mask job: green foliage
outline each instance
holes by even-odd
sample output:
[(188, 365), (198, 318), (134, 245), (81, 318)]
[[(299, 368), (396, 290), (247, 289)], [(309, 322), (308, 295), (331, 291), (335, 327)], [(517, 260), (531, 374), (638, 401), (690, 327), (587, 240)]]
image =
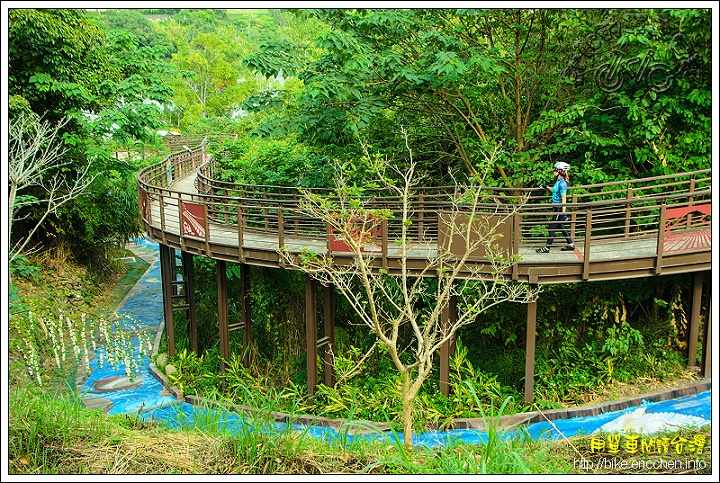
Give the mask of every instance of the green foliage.
[[(151, 350), (151, 341), (146, 333), (139, 331), (139, 326), (128, 316), (115, 316), (114, 320), (98, 317), (86, 317), (85, 312), (78, 316), (61, 312), (56, 317), (34, 316), (31, 310), (28, 314), (28, 326), (33, 327), (37, 324), (43, 332), (28, 330), (23, 340), (14, 347), (23, 356), (29, 376), (34, 378), (39, 386), (43, 384), (43, 373), (39, 359), (50, 353), (54, 357), (55, 370), (61, 373), (70, 368), (82, 367), (86, 371), (90, 371), (91, 352), (97, 351), (99, 343), (105, 349), (99, 353), (98, 364), (101, 369), (106, 363), (117, 370), (124, 368), (125, 373), (132, 381), (139, 373), (139, 361)], [(137, 333), (138, 342), (133, 341), (133, 333)]]
[[(237, 81), (239, 73), (235, 68), (237, 47), (233, 38), (226, 34), (214, 33), (199, 33), (187, 44), (179, 44), (177, 53), (173, 55), (173, 63), (177, 68), (179, 75), (172, 83), (180, 105), (190, 107), (195, 106), (199, 117), (224, 115), (229, 117), (233, 108), (239, 101), (240, 85)], [(192, 125), (197, 119), (184, 119), (184, 125)]]
[(281, 72), (291, 76), (296, 76), (304, 65), (298, 61), (302, 53), (300, 48), (287, 40), (279, 40), (275, 41), (268, 41), (259, 45), (260, 52), (256, 52), (249, 55), (243, 59), (243, 63), (249, 68), (262, 74), (267, 78), (276, 76)]
[(91, 101), (96, 84), (108, 74), (107, 57), (97, 48), (103, 44), (102, 32), (94, 22), (90, 21), (82, 9), (29, 9), (20, 8), (9, 10), (8, 52), (9, 56), (8, 81), (9, 92), (23, 97), (29, 102), (34, 112), (47, 116), (54, 121), (69, 111), (81, 106), (90, 110), (94, 107)]
[[(592, 287), (580, 286), (553, 287), (542, 294), (539, 306), (545, 315), (539, 314), (538, 339), (538, 352), (536, 362), (536, 389), (545, 401), (555, 400), (578, 404), (594, 392), (601, 392), (612, 383), (632, 383), (650, 377), (664, 379), (679, 374), (682, 369), (682, 353), (674, 350), (683, 323), (677, 319), (680, 311), (675, 303), (657, 303), (663, 299), (677, 301), (677, 288), (682, 285), (682, 280), (649, 279), (643, 284), (621, 284), (617, 282), (594, 283)], [(574, 300), (572, 305), (567, 304), (566, 300)]]
[[(655, 298), (667, 296), (661, 293), (671, 284), (667, 278), (654, 278), (647, 284), (629, 285), (619, 282), (550, 287), (541, 297), (536, 387), (546, 407), (569, 402), (584, 402), (595, 393), (616, 382), (631, 382), (661, 372), (670, 376), (676, 369), (676, 358), (662, 354), (660, 346), (646, 347), (645, 316)], [(495, 404), (503, 397), (517, 394), (521, 388), (516, 387), (523, 376), (524, 348), (523, 344), (524, 312), (509, 308), (486, 315), (491, 323), (480, 317), (476, 333), (485, 337), (473, 338), (472, 364), (470, 351), (460, 345), (454, 362), (453, 396), (444, 399), (437, 396), (437, 381), (432, 381), (416, 399), (415, 424), (432, 421), (450, 426), (454, 417), (472, 417), (472, 397), (463, 385), (463, 381), (471, 380), (488, 404)], [(365, 373), (336, 387), (318, 389), (318, 405), (313, 411), (326, 410), (328, 415), (340, 417), (347, 411), (365, 418), (381, 415), (389, 421), (398, 415), (397, 399), (399, 381), (393, 378), (393, 367), (379, 350), (365, 362)], [(345, 333), (352, 331), (352, 335), (339, 337), (335, 354), (340, 374), (347, 373), (357, 360), (360, 353), (370, 347), (373, 341), (372, 334), (355, 329), (342, 328)], [(266, 285), (261, 283), (256, 295), (262, 317), (268, 316), (262, 327), (276, 327), (286, 321), (285, 328), (302, 322), (302, 313), (296, 318), (278, 318), (283, 303), (273, 289), (274, 283)], [(295, 390), (300, 390), (305, 375), (296, 370), (290, 377), (296, 382)], [(277, 361), (289, 361), (284, 352)], [(473, 367), (483, 367), (484, 371), (476, 371)], [(500, 357), (500, 353), (513, 354)], [(666, 361), (658, 365), (663, 356)]]
[[(270, 92), (285, 81), (278, 75), (279, 69), (265, 75), (253, 71), (252, 61), (243, 64), (243, 59), (251, 59), (262, 43), (289, 45), (302, 44), (303, 38), (312, 33), (313, 28), (298, 21), (289, 13), (278, 10), (248, 9), (226, 11), (222, 9), (200, 10), (183, 10), (167, 21), (155, 25), (156, 29), (168, 37), (177, 47), (171, 62), (178, 75), (171, 82), (175, 90), (174, 108), (176, 117), (176, 127), (196, 129), (207, 119), (230, 118), (239, 119), (247, 115), (262, 92)], [(286, 64), (284, 72), (286, 76), (290, 66)]]
[[(577, 175), (582, 182), (594, 183), (612, 179), (658, 175), (708, 167), (709, 126), (708, 83), (710, 65), (707, 55), (709, 40), (700, 20), (708, 15), (709, 10), (642, 10), (639, 15), (617, 12), (617, 27), (610, 42), (604, 42), (605, 51), (595, 50), (596, 64), (575, 67), (596, 84), (598, 91), (588, 93), (585, 101), (556, 112), (552, 110), (542, 113), (542, 120), (530, 127), (529, 132), (535, 136), (547, 130), (554, 130), (557, 142), (546, 150), (547, 154), (557, 153), (573, 164), (583, 164)], [(601, 27), (599, 23), (590, 29), (600, 33)]]
[(89, 411), (83, 407), (77, 394), (69, 394), (64, 388), (48, 390), (44, 393), (38, 392), (37, 387), (30, 384), (12, 388), (8, 395), (8, 436), (8, 449), (11, 459), (26, 458), (28, 464), (37, 469), (37, 473), (61, 473), (82, 472), (82, 467), (68, 462), (60, 462), (66, 458), (58, 458), (58, 453), (62, 454), (63, 448), (82, 442), (86, 442), (95, 446), (100, 444), (114, 432), (118, 431), (117, 420), (111, 419), (99, 411)]
[(309, 187), (328, 186), (334, 174), (331, 164), (325, 155), (317, 149), (300, 143), (293, 137), (281, 139), (246, 138), (236, 141), (221, 153), (220, 161), (224, 167), (219, 178), (240, 183), (277, 186), (292, 186)]
[(564, 346), (551, 354), (544, 350), (539, 350), (536, 357), (535, 378), (535, 390), (545, 405), (549, 402), (561, 403), (579, 403), (578, 398), (606, 382), (599, 375), (605, 374), (603, 361), (594, 354), (591, 347), (585, 346), (582, 350), (569, 346)]
[(168, 378), (173, 386), (177, 387), (182, 391), (195, 394), (201, 397), (206, 397), (215, 395), (220, 384), (221, 378), (219, 370), (217, 350), (212, 350), (200, 355), (185, 348), (183, 350), (168, 358), (166, 363), (171, 364), (175, 367), (176, 371), (168, 374)]
[[(315, 394), (313, 407), (309, 408), (313, 413), (335, 418), (343, 418), (350, 414), (359, 419), (387, 422), (398, 429), (401, 421), (402, 407), (401, 378), (386, 356), (382, 357), (383, 348), (378, 348), (378, 355), (365, 362), (361, 372), (356, 372), (352, 378), (343, 377), (342, 382), (331, 387), (319, 383)], [(450, 395), (446, 397), (439, 394), (437, 378), (430, 379), (414, 402), (413, 425), (420, 431), (430, 422), (435, 423), (442, 427), (452, 427), (456, 418), (479, 417), (483, 411), (498, 405), (505, 398), (516, 393), (498, 382), (495, 376), (476, 370), (467, 359), (467, 350), (459, 343), (455, 356), (451, 358), (450, 375)], [(336, 378), (340, 377), (356, 365), (361, 354), (359, 348), (350, 345), (346, 354), (336, 352), (335, 359)], [(472, 391), (469, 387), (478, 388)], [(511, 404), (514, 410), (519, 409)]]
[(108, 157), (103, 161), (107, 168), (96, 178), (88, 195), (79, 199), (75, 205), (66, 213), (65, 220), (67, 224), (65, 232), (73, 242), (72, 246), (79, 260), (93, 262), (98, 254), (96, 249), (103, 249), (103, 244), (113, 244), (121, 247), (127, 240), (136, 238), (142, 234), (142, 228), (137, 211), (138, 201), (136, 175), (137, 164), (118, 162), (114, 157)]
[(629, 350), (635, 346), (643, 347), (643, 336), (638, 330), (631, 327), (627, 322), (623, 322), (620, 326), (614, 325), (607, 328), (605, 341), (601, 349), (601, 353), (608, 353), (613, 357), (617, 356), (622, 357), (628, 354)]
[[(485, 430), (476, 434), (484, 441), (479, 444), (469, 443), (458, 438), (449, 437), (443, 444), (443, 449), (424, 454), (419, 447), (410, 452), (404, 447), (402, 438), (395, 431), (391, 431), (390, 447), (393, 451), (386, 452), (371, 468), (385, 467), (384, 472), (391, 474), (503, 474), (520, 474), (566, 472), (561, 469), (566, 463), (559, 461), (552, 463), (551, 449), (540, 441), (534, 441), (530, 435), (523, 431), (507, 432), (500, 427), (500, 419), (512, 404), (512, 400), (508, 397), (503, 400), (498, 407), (492, 406), (481, 412)], [(467, 382), (466, 389), (469, 394), (474, 394), (473, 384)], [(544, 462), (542, 467), (538, 466), (538, 458)], [(557, 469), (549, 469), (548, 464)], [(480, 404), (478, 397), (475, 403)]]
[(255, 395), (255, 397), (263, 397), (269, 392), (274, 392), (274, 388), (270, 385), (266, 384), (262, 377), (257, 378), (252, 375), (249, 368), (243, 366), (243, 356), (233, 353), (228, 360), (224, 361), (225, 365), (225, 371), (223, 374), (225, 388), (232, 398), (241, 398), (248, 392)]
[(468, 348), (463, 345), (461, 341), (457, 338), (455, 352), (450, 359), (450, 394), (449, 398), (452, 403), (452, 411), (450, 415), (460, 418), (465, 417), (474, 417), (485, 408), (496, 405), (512, 391), (506, 386), (504, 387), (497, 379), (497, 375), (477, 370), (468, 358)]
[[(499, 428), (499, 420), (508, 406), (512, 402), (512, 398), (508, 396), (502, 402), (496, 412), (493, 404), (488, 415), (481, 408), (481, 413), (484, 423), (487, 440), (483, 457), (480, 459), (478, 473), (495, 474), (520, 473), (529, 473), (530, 469), (526, 459), (519, 455), (515, 449), (517, 441), (530, 440), (530, 436), (521, 431), (517, 434), (507, 438)], [(471, 383), (466, 382), (477, 404), (480, 405), (480, 401)]]
[[(168, 71), (158, 48), (150, 46), (138, 46), (138, 39), (127, 31), (103, 32), (98, 18), (81, 9), (12, 9), (9, 36), (10, 63), (9, 72), (9, 89), (17, 109), (24, 105), (52, 122), (65, 115), (72, 120), (63, 128), (63, 139), (67, 152), (63, 174), (71, 182), (82, 175), (85, 164), (91, 162), (89, 176), (98, 175), (85, 198), (81, 196), (55, 212), (44, 223), (39, 231), (40, 239), (68, 242), (80, 260), (92, 262), (107, 268), (108, 244), (119, 244), (139, 234), (140, 226), (137, 205), (136, 163), (119, 161), (112, 150), (121, 143), (128, 151), (138, 147), (135, 143), (152, 146), (161, 116), (160, 105), (170, 101), (171, 91), (167, 86)], [(27, 218), (31, 221), (42, 214), (30, 213)]]
[[(300, 325), (304, 312), (304, 285), (302, 275), (298, 272), (253, 267), (251, 273), (251, 282), (248, 296), (253, 322), (253, 344), (258, 356), (283, 368), (292, 371), (296, 362), (305, 353), (303, 339), (304, 329)], [(237, 313), (241, 312), (238, 304)]]
[[(357, 418), (362, 420), (381, 421), (390, 423), (394, 428), (399, 428), (402, 417), (402, 399), (401, 380), (396, 371), (389, 371), (376, 376), (369, 375), (363, 378), (356, 379), (355, 383), (345, 383), (332, 388), (322, 384), (318, 385), (314, 399), (314, 404), (311, 409), (314, 413), (333, 418), (343, 418), (348, 414), (352, 414)], [(418, 428), (423, 427), (427, 421), (421, 411), (416, 411), (414, 420)]]
[(40, 266), (31, 262), (25, 255), (19, 255), (12, 260), (9, 267), (11, 277), (29, 277), (36, 278), (41, 270)]
[[(493, 146), (504, 146), (489, 184), (534, 185), (544, 176), (537, 163), (562, 158), (574, 165), (573, 183), (594, 183), (708, 167), (710, 139), (710, 54), (709, 11), (701, 9), (641, 10), (634, 16), (623, 10), (501, 10), (401, 9), (278, 11), (189, 9), (162, 23), (149, 23), (133, 12), (120, 10), (95, 18), (79, 9), (17, 9), (10, 11), (9, 78), (11, 113), (31, 109), (57, 116), (72, 111), (75, 121), (65, 139), (75, 159), (93, 158), (98, 176), (92, 192), (50, 222), (44, 234), (67, 236), (80, 257), (103, 252), (102, 243), (119, 243), (138, 232), (135, 172), (145, 160), (120, 161), (112, 155), (120, 147), (148, 147), (161, 123), (177, 124), (195, 133), (239, 131), (240, 139), (218, 155), (225, 164), (223, 179), (269, 185), (330, 186), (334, 159), (352, 168), (353, 189), (366, 189), (370, 171), (359, 154), (359, 141), (371, 152), (382, 152), (402, 163), (401, 127), (407, 127), (412, 151), (436, 184), (448, 180), (452, 168), (471, 173)], [(681, 368), (687, 288), (682, 280), (655, 277), (639, 284), (550, 287), (539, 303), (536, 387), (547, 405), (581, 400), (613, 381), (629, 381), (652, 375), (671, 377)], [(240, 333), (234, 333), (225, 387), (218, 377), (216, 262), (197, 258), (196, 267), (202, 357), (188, 353), (187, 319), (177, 317), (180, 371), (174, 376), (184, 389), (205, 395), (226, 387), (225, 397), (242, 398), (252, 388), (274, 398), (290, 385), (287, 408), (305, 392), (303, 308), (297, 274), (253, 268), (251, 295), (254, 367), (242, 368)], [(524, 313), (513, 304), (482, 315), (460, 335), (472, 346), (458, 345), (451, 373), (451, 397), (437, 396), (438, 381), (432, 378), (417, 399), (415, 422), (435, 421), (449, 425), (453, 417), (469, 416), (517, 392), (522, 377)], [(329, 414), (351, 414), (370, 419), (393, 420), (399, 413), (399, 383), (388, 360), (379, 350), (368, 359), (365, 372), (337, 388), (320, 387), (317, 398)], [(336, 369), (342, 375), (374, 341), (373, 334), (358, 328), (347, 306), (338, 301)], [(599, 73), (617, 59), (623, 82), (614, 89), (599, 83)], [(10, 268), (14, 276), (30, 276), (37, 271), (21, 259)], [(641, 65), (667, 68), (667, 79), (640, 74)], [(228, 264), (230, 294), (239, 293), (237, 266)], [(230, 295), (230, 322), (240, 321), (241, 301)], [(207, 87), (209, 95), (201, 100), (198, 87)], [(519, 110), (527, 115), (519, 120), (510, 116)], [(103, 33), (100, 20), (113, 27)], [(518, 99), (510, 93), (518, 81)], [(250, 114), (240, 118), (241, 105)], [(98, 118), (79, 114), (91, 110)]]
[[(9, 297), (8, 318), (10, 356), (14, 382), (28, 383), (25, 377), (39, 386), (55, 385), (57, 381), (78, 370), (90, 371), (90, 361), (94, 356), (100, 368), (107, 363), (118, 369), (123, 369), (130, 378), (137, 376), (138, 362), (149, 352), (151, 345), (147, 332), (143, 331), (132, 317), (122, 314), (105, 315), (95, 296), (101, 295), (104, 280), (98, 280), (89, 273), (84, 273), (82, 282), (68, 283), (68, 276), (58, 277), (66, 283), (58, 283), (53, 265), (35, 260), (37, 266), (32, 275), (17, 279)], [(31, 265), (24, 257), (20, 257), (24, 265)]]
[[(369, 147), (386, 151), (398, 143), (399, 126), (408, 126), (412, 148), (420, 162), (438, 177), (452, 167), (472, 174), (492, 146), (502, 143), (509, 153), (496, 161), (492, 184), (523, 186), (538, 184), (538, 161), (564, 159), (577, 167), (577, 180), (589, 183), (620, 177), (636, 177), (708, 167), (708, 108), (709, 37), (700, 25), (708, 20), (708, 9), (643, 10), (631, 13), (624, 10), (443, 10), (329, 9), (309, 12), (331, 28), (315, 39), (312, 58), (294, 44), (267, 42), (245, 62), (267, 76), (276, 73), (284, 62), (305, 83), (296, 108), (288, 109), (274, 124), (298, 133), (306, 142), (350, 144), (359, 136)], [(285, 99), (281, 88), (268, 99)]]
[(100, 18), (104, 25), (111, 30), (128, 30), (138, 41), (138, 47), (161, 47), (161, 50), (163, 58), (169, 58), (176, 48), (165, 33), (157, 31), (153, 26), (153, 23), (140, 11), (133, 9), (106, 9), (100, 13)]

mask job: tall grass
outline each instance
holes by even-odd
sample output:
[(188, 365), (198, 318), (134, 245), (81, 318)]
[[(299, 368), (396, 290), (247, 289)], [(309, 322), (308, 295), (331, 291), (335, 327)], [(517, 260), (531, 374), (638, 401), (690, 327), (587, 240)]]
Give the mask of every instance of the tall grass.
[(72, 457), (66, 449), (78, 443), (90, 446), (117, 432), (115, 424), (101, 412), (84, 410), (77, 396), (61, 390), (41, 392), (33, 385), (15, 387), (10, 391), (8, 399), (9, 416), (8, 427), (8, 452), (11, 472), (45, 474), (66, 473), (83, 473), (85, 469), (81, 460)]
[[(392, 431), (390, 440), (393, 451), (377, 461), (372, 466), (392, 473), (429, 474), (559, 474), (572, 472), (572, 465), (564, 460), (555, 459), (550, 453), (551, 445), (540, 441), (536, 441), (524, 430), (505, 431), (501, 427), (500, 420), (506, 408), (511, 402), (511, 398), (507, 397), (496, 412), (493, 406), (487, 414), (481, 409), (485, 432), (473, 431), (482, 444), (465, 441), (461, 437), (449, 435), (442, 446), (435, 448), (420, 446), (409, 452), (405, 449), (401, 435)], [(478, 407), (482, 408), (476, 390), (471, 382), (465, 382)]]

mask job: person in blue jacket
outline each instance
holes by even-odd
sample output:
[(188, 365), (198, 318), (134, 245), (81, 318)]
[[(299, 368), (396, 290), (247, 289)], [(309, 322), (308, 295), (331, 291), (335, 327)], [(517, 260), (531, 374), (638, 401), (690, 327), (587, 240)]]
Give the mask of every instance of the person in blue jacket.
[(555, 182), (551, 189), (545, 184), (541, 184), (542, 189), (551, 190), (552, 194), (553, 211), (557, 213), (553, 216), (549, 225), (549, 236), (544, 247), (535, 250), (539, 253), (549, 253), (550, 247), (553, 243), (555, 236), (558, 231), (565, 237), (567, 244), (560, 251), (574, 251), (575, 247), (568, 231), (562, 222), (569, 220), (566, 211), (566, 207), (569, 176), (568, 172), (571, 166), (567, 163), (563, 162), (557, 162), (554, 167)]

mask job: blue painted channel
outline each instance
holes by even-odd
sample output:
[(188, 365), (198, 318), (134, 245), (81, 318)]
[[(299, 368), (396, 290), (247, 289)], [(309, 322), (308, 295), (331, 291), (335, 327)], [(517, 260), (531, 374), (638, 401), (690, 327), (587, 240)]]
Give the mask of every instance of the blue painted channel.
[[(196, 428), (209, 429), (206, 425), (213, 425), (218, 429), (232, 433), (257, 430), (251, 423), (234, 412), (196, 407), (186, 402), (180, 402), (173, 396), (167, 395), (161, 382), (151, 375), (149, 358), (145, 356), (140, 366), (140, 372), (134, 381), (143, 383), (133, 388), (101, 393), (92, 392), (96, 383), (101, 380), (125, 375), (124, 366), (116, 369), (106, 364), (101, 368), (98, 364), (99, 357), (95, 357), (91, 364), (91, 372), (79, 389), (84, 399), (100, 397), (110, 400), (113, 404), (107, 412), (111, 414), (135, 414), (142, 420), (155, 420), (169, 428), (178, 429)], [(156, 255), (154, 261), (116, 311), (121, 314), (128, 314), (141, 328), (157, 330), (163, 319), (163, 305), (159, 260)], [(524, 431), (535, 439), (557, 439), (592, 433), (611, 422), (639, 408), (631, 407), (590, 417), (578, 417), (524, 425)], [(643, 402), (644, 418), (663, 417), (669, 415), (700, 418), (711, 422), (711, 391), (707, 390), (696, 394), (658, 402)], [(339, 433), (331, 427), (294, 424), (290, 429), (284, 422), (262, 427), (264, 431), (293, 431), (329, 441), (340, 439), (349, 443), (355, 438), (389, 439), (393, 436), (387, 433), (375, 434), (361, 434), (354, 436)], [(457, 439), (471, 443), (483, 443), (487, 441), (487, 434), (478, 430), (457, 429), (444, 431), (428, 431), (414, 435), (413, 442), (417, 446), (438, 447)], [(159, 253), (159, 246), (143, 238), (134, 241), (136, 253)], [(105, 348), (98, 348), (97, 355), (101, 355)], [(507, 431), (506, 436), (514, 434)]]

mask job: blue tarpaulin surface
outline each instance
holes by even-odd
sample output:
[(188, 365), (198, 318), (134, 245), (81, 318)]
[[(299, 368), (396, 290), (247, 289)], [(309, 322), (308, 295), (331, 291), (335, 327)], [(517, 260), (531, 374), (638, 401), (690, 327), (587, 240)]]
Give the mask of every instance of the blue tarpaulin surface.
[[(154, 420), (175, 429), (212, 427), (230, 432), (263, 430), (269, 432), (290, 430), (313, 437), (329, 440), (340, 438), (349, 442), (356, 438), (392, 438), (391, 434), (383, 433), (352, 436), (326, 426), (293, 425), (289, 429), (285, 423), (264, 424), (261, 429), (253, 426), (256, 422), (244, 419), (234, 412), (197, 407), (165, 394), (163, 385), (151, 375), (149, 357), (144, 356), (139, 368), (139, 373), (130, 378), (126, 375), (124, 366), (114, 368), (106, 362), (101, 368), (98, 363), (101, 357), (96, 357), (91, 364), (91, 373), (80, 389), (84, 398), (102, 397), (112, 401), (113, 407), (107, 412), (111, 414), (134, 413), (144, 420)], [(643, 402), (641, 407), (632, 407), (591, 417), (578, 417), (524, 425), (521, 432), (534, 438), (554, 439), (591, 434), (622, 418), (626, 421), (635, 414), (640, 414), (636, 421), (652, 421), (656, 423), (663, 418), (670, 423), (697, 426), (697, 422), (705, 420), (709, 424), (711, 417), (711, 390), (700, 393), (679, 398), (657, 402)], [(140, 329), (157, 329), (162, 322), (163, 312), (162, 290), (159, 263), (157, 258), (131, 291), (117, 311), (132, 318)], [(415, 445), (433, 447), (446, 445), (451, 440), (460, 440), (471, 443), (483, 443), (487, 441), (487, 433), (475, 430), (450, 430), (446, 431), (428, 431), (414, 435), (413, 441)], [(141, 238), (135, 242), (135, 252), (159, 253), (158, 245)], [(92, 392), (104, 388), (102, 381), (109, 381), (110, 386), (117, 383), (120, 390), (109, 389), (103, 392)], [(99, 347), (96, 355), (101, 356), (104, 349)], [(513, 435), (514, 431), (507, 431), (504, 436)], [(140, 344), (136, 337), (133, 343)]]
[[(183, 403), (147, 412), (142, 415), (145, 419), (163, 421), (166, 426), (177, 429), (197, 427), (204, 428), (210, 423), (219, 429), (231, 432), (241, 431), (253, 428), (250, 423), (235, 413), (196, 407), (187, 403)], [(554, 440), (593, 433), (605, 424), (638, 409), (636, 406), (619, 411), (609, 412), (598, 416), (573, 418), (524, 425), (522, 432), (536, 439), (545, 439)], [(711, 391), (706, 391), (676, 399), (642, 404), (645, 411), (644, 417), (650, 421), (656, 415), (669, 413), (694, 416), (710, 421), (711, 417)], [(461, 440), (465, 442), (481, 444), (487, 442), (487, 433), (476, 430), (450, 430), (446, 431), (427, 431), (413, 436), (413, 443), (419, 446), (436, 447), (445, 446), (452, 440)], [(350, 441), (356, 438), (387, 439), (393, 437), (386, 433), (357, 435), (353, 438), (338, 432), (333, 428), (322, 426), (309, 426), (294, 424), (291, 430), (327, 440), (346, 438)], [(287, 429), (284, 423), (264, 426), (265, 431), (282, 431)], [(521, 432), (517, 430), (505, 432), (505, 438)]]

